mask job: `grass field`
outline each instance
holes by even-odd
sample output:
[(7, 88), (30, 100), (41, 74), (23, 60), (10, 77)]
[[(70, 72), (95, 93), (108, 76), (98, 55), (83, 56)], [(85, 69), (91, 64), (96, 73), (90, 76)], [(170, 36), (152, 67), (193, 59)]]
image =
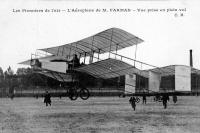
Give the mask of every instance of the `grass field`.
[(178, 97), (178, 103), (174, 104), (172, 103), (171, 98), (167, 109), (163, 109), (162, 103), (157, 103), (153, 102), (152, 98), (148, 98), (147, 104), (143, 105), (140, 103), (137, 104), (136, 111), (133, 110), (128, 102), (129, 98), (107, 97), (93, 97), (85, 101), (79, 99), (76, 101), (71, 101), (68, 99), (63, 97), (62, 99), (56, 98), (52, 98), (52, 106), (46, 107), (43, 102), (42, 98), (37, 99), (31, 98), (16, 98), (13, 100), (6, 98), (2, 98), (0, 102), (0, 133), (75, 133), (79, 132), (84, 133), (99, 133), (103, 132), (110, 133), (162, 133), (200, 133), (200, 97)]

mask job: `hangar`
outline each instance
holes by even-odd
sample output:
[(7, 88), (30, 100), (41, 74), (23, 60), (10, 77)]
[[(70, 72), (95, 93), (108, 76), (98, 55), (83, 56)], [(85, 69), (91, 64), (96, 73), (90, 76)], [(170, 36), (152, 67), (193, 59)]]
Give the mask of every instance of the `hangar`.
[[(126, 78), (125, 89), (127, 92), (132, 91), (130, 92), (134, 91), (137, 93), (148, 92), (149, 90), (157, 92), (173, 92), (178, 91), (191, 92), (189, 91), (196, 92), (200, 92), (200, 70), (194, 68), (189, 66), (181, 65), (169, 65), (171, 66), (166, 66), (164, 67), (147, 70), (144, 70), (145, 72), (149, 74), (149, 76), (148, 77), (144, 77), (137, 75), (126, 75)], [(136, 84), (134, 86), (133, 82), (134, 84), (133, 80)], [(133, 85), (131, 87), (129, 84), (131, 84)]]
[(139, 75), (136, 74), (132, 75), (126, 75), (125, 78), (125, 92), (129, 92), (142, 93), (146, 92), (147, 94), (150, 90), (153, 92), (157, 92), (164, 93), (169, 92), (167, 93), (174, 92), (184, 92), (185, 94), (190, 93), (199, 93), (200, 91), (200, 70), (197, 69), (193, 67), (192, 56), (192, 50), (190, 50), (190, 66), (182, 65), (171, 65), (163, 67), (155, 68), (153, 69), (143, 70), (143, 73), (146, 73), (146, 77)]

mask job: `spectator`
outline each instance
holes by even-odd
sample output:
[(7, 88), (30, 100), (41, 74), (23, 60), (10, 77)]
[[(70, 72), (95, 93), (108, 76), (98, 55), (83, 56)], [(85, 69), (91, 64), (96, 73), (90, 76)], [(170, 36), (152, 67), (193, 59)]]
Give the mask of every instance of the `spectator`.
[(44, 104), (45, 102), (47, 107), (49, 103), (50, 107), (51, 105), (51, 96), (48, 92), (47, 90), (46, 93), (44, 97)]
[(136, 106), (136, 102), (135, 104), (136, 100), (134, 96), (132, 96), (129, 100), (129, 101), (131, 105), (135, 112)]

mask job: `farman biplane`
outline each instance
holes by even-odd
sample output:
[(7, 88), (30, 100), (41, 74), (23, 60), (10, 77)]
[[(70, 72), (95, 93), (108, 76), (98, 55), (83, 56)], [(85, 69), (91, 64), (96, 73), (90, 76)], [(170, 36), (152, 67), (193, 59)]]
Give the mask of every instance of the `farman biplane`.
[[(88, 84), (96, 82), (100, 82), (104, 80), (118, 84), (122, 78), (123, 79), (124, 85), (122, 90), (124, 95), (149, 96), (156, 96), (164, 94), (173, 95), (182, 95), (191, 93), (191, 75), (196, 75), (195, 78), (200, 79), (199, 70), (196, 69), (190, 66), (178, 65), (174, 65), (161, 68), (136, 60), (137, 45), (144, 41), (138, 37), (118, 28), (111, 28), (94, 35), (78, 41), (71, 43), (53, 47), (39, 49), (39, 51), (43, 51), (44, 56), (38, 56), (38, 54), (32, 55), (30, 60), (20, 63), (22, 64), (31, 65), (34, 70), (38, 73), (55, 79), (63, 83), (67, 83), (67, 94), (71, 100), (76, 100), (80, 96), (84, 100), (88, 99), (90, 95), (90, 91), (87, 87)], [(131, 54), (135, 57), (133, 58), (127, 57), (120, 54), (119, 55), (119, 51), (128, 47), (134, 47), (134, 50)], [(197, 82), (192, 84), (198, 84)]]

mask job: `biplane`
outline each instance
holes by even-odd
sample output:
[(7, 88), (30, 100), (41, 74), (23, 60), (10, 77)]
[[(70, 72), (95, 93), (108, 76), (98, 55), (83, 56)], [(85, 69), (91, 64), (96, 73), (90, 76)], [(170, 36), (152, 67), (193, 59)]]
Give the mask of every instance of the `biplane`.
[[(46, 48), (39, 49), (37, 50), (42, 51), (45, 53), (43, 57), (40, 57), (32, 55), (30, 60), (19, 63), (22, 64), (31, 65), (34, 70), (38, 73), (55, 79), (61, 82), (65, 82), (71, 85), (66, 88), (70, 99), (75, 100), (80, 96), (84, 100), (88, 99), (90, 95), (90, 92), (87, 88), (86, 82), (93, 82), (98, 81), (96, 79), (101, 79), (117, 83), (115, 81), (120, 79), (120, 77), (124, 77), (124, 95), (147, 96), (156, 96), (164, 94), (173, 95), (184, 95), (191, 94), (191, 75), (196, 75), (195, 80), (200, 78), (200, 71), (192, 67), (180, 65), (174, 65), (161, 68), (147, 63), (136, 60), (137, 45), (143, 42), (143, 40), (136, 36), (121, 29), (117, 28), (111, 28), (91, 36), (75, 42), (58, 46)], [(134, 59), (129, 57), (123, 56), (117, 52), (121, 50), (128, 47), (135, 47), (135, 51), (133, 51)], [(196, 85), (195, 88), (199, 88)]]

